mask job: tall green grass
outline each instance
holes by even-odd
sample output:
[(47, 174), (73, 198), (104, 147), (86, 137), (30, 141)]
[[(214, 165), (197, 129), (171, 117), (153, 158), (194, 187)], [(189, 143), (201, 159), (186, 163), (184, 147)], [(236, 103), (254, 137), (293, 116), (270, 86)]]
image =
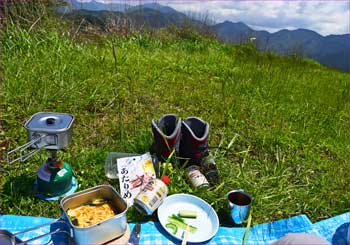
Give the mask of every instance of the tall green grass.
[[(33, 114), (40, 111), (69, 112), (76, 117), (73, 140), (64, 153), (59, 153), (60, 157), (71, 164), (79, 182), (81, 190), (107, 181), (118, 189), (118, 182), (109, 180), (104, 175), (104, 159), (109, 151), (142, 153), (148, 151), (152, 141), (150, 122), (166, 113), (174, 113), (183, 118), (197, 116), (210, 123), (210, 147), (221, 174), (221, 182), (205, 191), (191, 188), (182, 168), (178, 166), (171, 175), (170, 194), (181, 192), (190, 193), (201, 197), (213, 206), (218, 213), (222, 225), (229, 225), (225, 208), (225, 195), (229, 190), (242, 188), (252, 194), (254, 211), (252, 220), (254, 224), (305, 213), (314, 221), (349, 211), (348, 175), (350, 168), (350, 83), (348, 74), (328, 69), (314, 62), (296, 57), (282, 57), (259, 52), (251, 45), (235, 46), (226, 44), (194, 34), (182, 36), (164, 31), (156, 34), (138, 33), (126, 38), (112, 35), (102, 37), (97, 41), (78, 41), (66, 32), (41, 23), (36, 28), (20, 27), (10, 23), (2, 32), (2, 56), (1, 63), (3, 74), (1, 93), (1, 136), (2, 153), (25, 143), (27, 139), (23, 124)], [(43, 151), (27, 162), (8, 165), (1, 161), (1, 213), (9, 214), (58, 217), (59, 211), (57, 203), (41, 201), (33, 197), (33, 185), (37, 169), (46, 160), (47, 154)], [(129, 221), (148, 218), (138, 216), (132, 208), (128, 213)]]

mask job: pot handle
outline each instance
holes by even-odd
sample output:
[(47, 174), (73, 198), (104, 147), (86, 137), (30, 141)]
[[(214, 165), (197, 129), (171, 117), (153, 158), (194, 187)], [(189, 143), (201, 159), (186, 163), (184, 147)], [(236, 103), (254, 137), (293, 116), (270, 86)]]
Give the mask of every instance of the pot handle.
[(28, 229), (14, 233), (13, 235), (16, 235), (26, 233), (30, 231), (32, 231), (46, 226), (56, 223), (63, 223), (67, 225), (69, 227), (67, 223), (64, 220), (58, 219), (51, 221), (47, 223), (42, 224), (34, 227), (32, 227)]
[[(32, 146), (37, 144), (39, 142), (45, 137), (48, 135), (46, 134), (42, 134), (23, 145), (16, 148), (8, 152), (7, 153), (7, 163), (10, 164), (11, 164), (19, 160), (22, 162), (26, 161), (29, 158), (39, 151), (42, 148), (37, 148), (33, 150), (26, 154), (24, 154), (24, 151), (28, 148)], [(20, 152), (20, 156), (14, 159), (11, 159), (11, 155), (12, 155), (18, 152), (19, 150)]]
[[(46, 236), (51, 235), (58, 233), (64, 233), (70, 236), (72, 235), (67, 231), (63, 230), (62, 230), (59, 228), (57, 228), (57, 229), (49, 233), (43, 234), (33, 238), (27, 240), (19, 243), (16, 243), (16, 245), (26, 245), (27, 243), (32, 241), (35, 240), (39, 239)], [(51, 239), (46, 243), (44, 244), (48, 244), (51, 240)]]
[(38, 239), (39, 239), (46, 236), (51, 235), (58, 233), (64, 233), (68, 235), (70, 237), (72, 237), (72, 232), (71, 228), (67, 222), (66, 222), (60, 218), (61, 219), (54, 220), (50, 222), (39, 225), (22, 231), (12, 234), (14, 236), (18, 236), (16, 235), (26, 233), (30, 231), (31, 231), (53, 224), (61, 223), (65, 224), (68, 228), (69, 231), (65, 230), (62, 230), (62, 228), (58, 228), (51, 232), (40, 235), (19, 243), (16, 243), (16, 245), (19, 245), (26, 244), (31, 241)]

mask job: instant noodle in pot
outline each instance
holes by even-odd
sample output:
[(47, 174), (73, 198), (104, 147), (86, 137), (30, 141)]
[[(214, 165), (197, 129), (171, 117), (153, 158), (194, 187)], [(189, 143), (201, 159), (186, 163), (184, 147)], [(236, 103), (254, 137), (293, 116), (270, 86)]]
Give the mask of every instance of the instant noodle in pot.
[[(78, 245), (95, 244), (102, 244), (115, 239), (124, 235), (127, 230), (128, 225), (127, 224), (126, 213), (128, 208), (127, 203), (123, 200), (118, 192), (110, 185), (99, 185), (73, 194), (65, 197), (60, 202), (60, 206), (63, 213), (62, 214), (63, 218), (69, 223), (72, 228), (74, 236), (74, 244)], [(101, 199), (111, 205), (115, 213), (116, 214), (110, 217), (104, 217), (100, 221), (94, 220), (98, 223), (91, 222), (87, 227), (82, 227), (74, 221), (74, 217), (70, 217), (69, 211), (85, 205), (101, 205), (94, 202), (99, 199)]]

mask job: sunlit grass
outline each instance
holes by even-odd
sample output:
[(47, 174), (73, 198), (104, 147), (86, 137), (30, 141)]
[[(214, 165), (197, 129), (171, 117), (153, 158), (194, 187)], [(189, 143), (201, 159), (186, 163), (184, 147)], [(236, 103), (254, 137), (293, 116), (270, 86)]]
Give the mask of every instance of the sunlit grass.
[[(229, 190), (242, 188), (253, 195), (253, 224), (305, 213), (314, 221), (348, 211), (350, 207), (348, 187), (350, 140), (350, 84), (348, 75), (296, 57), (282, 57), (258, 52), (252, 45), (238, 46), (227, 45), (194, 34), (192, 38), (182, 39), (170, 34), (139, 34), (126, 38), (110, 36), (98, 41), (78, 42), (54, 29), (38, 28), (29, 32), (26, 28), (11, 26), (2, 35), (2, 53), (3, 81), (1, 91), (2, 132), (0, 136), (6, 151), (26, 142), (26, 131), (22, 125), (33, 114), (40, 111), (69, 112), (76, 117), (73, 139), (66, 152), (58, 155), (72, 165), (82, 190), (108, 181), (119, 190), (119, 182), (108, 180), (104, 175), (104, 160), (109, 151), (143, 153), (149, 150), (152, 140), (150, 124), (152, 118), (157, 118), (166, 113), (174, 113), (181, 117), (196, 116), (210, 123), (210, 139), (211, 153), (215, 158), (221, 174), (221, 183), (205, 191), (191, 188), (182, 167), (176, 167), (171, 176), (170, 193), (184, 192), (198, 195), (210, 203), (218, 213), (222, 224), (227, 224), (225, 195)], [(47, 154), (43, 151), (25, 163), (7, 165), (2, 161), (2, 174), (1, 213), (9, 214), (58, 217), (60, 211), (56, 202), (45, 202), (34, 198), (32, 189), (37, 169), (45, 161)], [(135, 211), (131, 210), (128, 214), (129, 221), (146, 218), (135, 215)]]

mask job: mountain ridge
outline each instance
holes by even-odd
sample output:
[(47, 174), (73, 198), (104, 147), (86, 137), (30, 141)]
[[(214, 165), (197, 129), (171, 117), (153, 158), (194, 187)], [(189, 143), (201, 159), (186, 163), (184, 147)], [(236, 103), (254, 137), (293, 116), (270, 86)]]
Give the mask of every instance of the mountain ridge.
[[(294, 30), (283, 29), (272, 33), (265, 30), (255, 30), (245, 23), (241, 21), (238, 22), (226, 21), (208, 26), (218, 37), (221, 41), (236, 44), (240, 44), (252, 41), (253, 38), (254, 43), (259, 50), (272, 52), (283, 55), (298, 55), (304, 57), (311, 58), (327, 66), (345, 71), (350, 71), (350, 33), (338, 35), (333, 34), (324, 36), (312, 30), (301, 28)], [(183, 13), (172, 8), (158, 3), (147, 3), (140, 5), (134, 6), (123, 4), (110, 3), (106, 4), (94, 1), (81, 3), (76, 0), (70, 0), (74, 12), (80, 14), (78, 9), (85, 9), (89, 11), (96, 17), (98, 11), (105, 10), (118, 13), (117, 15), (124, 13), (129, 14), (137, 26), (146, 25), (151, 28), (162, 28), (172, 24), (179, 26), (186, 21), (190, 20), (196, 25), (207, 25), (199, 20), (190, 19)], [(84, 15), (90, 14), (86, 11)], [(91, 11), (94, 7), (97, 10)], [(101, 22), (96, 20), (94, 22)]]

